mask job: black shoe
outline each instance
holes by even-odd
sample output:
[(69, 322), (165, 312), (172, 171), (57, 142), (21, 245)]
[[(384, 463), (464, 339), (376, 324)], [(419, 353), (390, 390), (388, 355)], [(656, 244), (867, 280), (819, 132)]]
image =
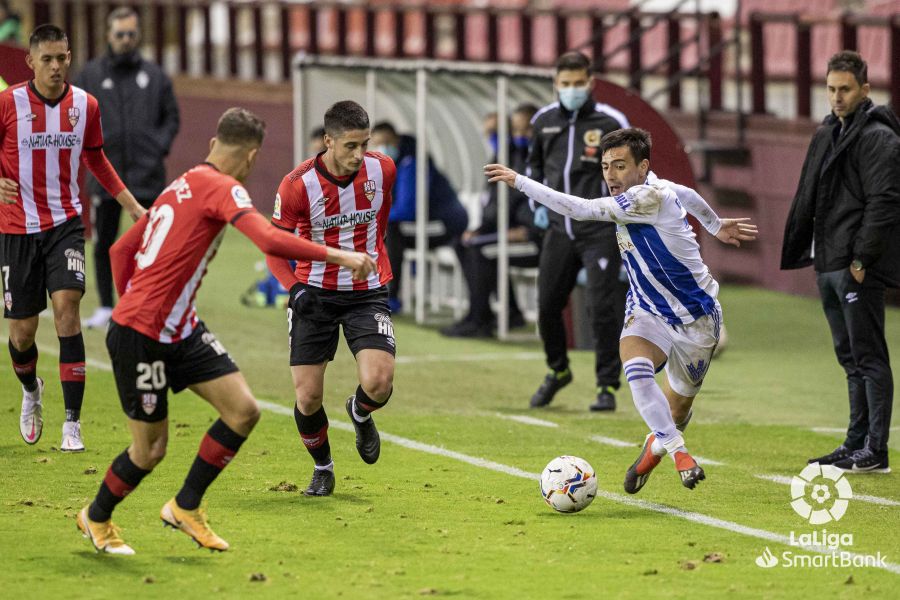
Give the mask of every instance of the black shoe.
[(694, 489), (700, 482), (706, 478), (705, 473), (701, 467), (696, 462), (687, 452), (675, 452), (675, 461), (676, 469), (684, 486), (689, 489)]
[(546, 375), (544, 381), (532, 397), (530, 403), (530, 408), (542, 407), (548, 405), (558, 391), (570, 383), (573, 379), (571, 371), (568, 367), (565, 371), (552, 371)]
[(850, 449), (843, 445), (841, 445), (830, 453), (820, 457), (808, 459), (808, 464), (817, 463), (821, 465), (831, 465), (848, 458), (852, 456), (855, 450)]
[(890, 473), (890, 469), (888, 461), (888, 454), (887, 450), (878, 452), (866, 447), (853, 453), (850, 457), (843, 459), (832, 464), (847, 473)]
[(333, 493), (335, 485), (335, 477), (333, 471), (326, 469), (315, 469), (308, 488), (304, 491), (304, 495), (311, 496), (329, 496)]
[(380, 453), (380, 437), (372, 417), (361, 423), (356, 420), (353, 413), (353, 403), (356, 396), (350, 396), (347, 400), (346, 405), (346, 409), (356, 432), (356, 447), (362, 460), (368, 464), (373, 464), (378, 460)]
[(483, 324), (464, 319), (440, 330), (441, 334), (448, 337), (481, 338), (488, 338), (492, 337), (492, 331), (489, 324)]
[(605, 386), (600, 388), (595, 401), (590, 407), (590, 411), (614, 411), (616, 408), (616, 402), (615, 397), (608, 387)]

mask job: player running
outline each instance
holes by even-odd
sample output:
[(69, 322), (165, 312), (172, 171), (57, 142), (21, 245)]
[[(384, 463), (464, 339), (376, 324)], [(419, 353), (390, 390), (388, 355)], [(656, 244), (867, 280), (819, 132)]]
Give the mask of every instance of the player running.
[(282, 180), (277, 195), (272, 224), (328, 247), (365, 252), (378, 263), (378, 270), (363, 281), (352, 281), (349, 270), (314, 259), (299, 261), (294, 270), (286, 259), (267, 257), (270, 270), (290, 293), (289, 312), (290, 363), (296, 398), (294, 414), (300, 438), (316, 464), (306, 495), (323, 496), (331, 495), (336, 484), (328, 437), (328, 419), (323, 404), (325, 368), (335, 355), (342, 325), (345, 338), (356, 359), (359, 385), (344, 405), (356, 432), (356, 447), (364, 463), (376, 463), (380, 452), (380, 438), (370, 413), (385, 406), (393, 390), (395, 342), (386, 286), (393, 276), (383, 242), (396, 172), (394, 162), (383, 154), (365, 151), (371, 134), (367, 112), (358, 104), (349, 100), (336, 103), (324, 115), (326, 150), (300, 164)]
[(210, 529), (200, 500), (209, 486), (234, 457), (260, 417), (257, 403), (239, 370), (222, 345), (198, 318), (193, 301), (209, 264), (215, 254), (229, 222), (249, 238), (265, 253), (295, 259), (314, 260), (341, 266), (350, 278), (366, 281), (377, 266), (366, 254), (327, 248), (274, 229), (253, 207), (249, 196), (241, 183), (252, 169), (265, 134), (265, 123), (247, 110), (231, 108), (222, 115), (206, 161), (179, 177), (158, 197), (150, 211), (111, 248), (111, 259), (115, 282), (121, 298), (112, 315), (107, 342), (122, 407), (128, 417), (133, 443), (114, 459), (93, 502), (78, 513), (77, 525), (98, 551), (116, 554), (134, 554), (110, 520), (113, 510), (165, 456), (168, 435), (167, 394), (189, 388), (218, 410), (220, 417), (207, 431), (181, 490), (161, 508), (163, 523), (186, 533), (202, 547), (224, 552), (230, 545)]
[[(641, 129), (631, 128), (608, 133), (601, 141), (602, 169), (612, 196), (588, 200), (560, 193), (498, 164), (487, 165), (484, 170), (491, 182), (502, 181), (558, 212), (576, 219), (616, 222), (618, 242), (630, 283), (626, 306), (626, 319), (620, 339), (620, 353), (636, 407), (651, 430), (635, 463), (627, 470), (624, 486), (627, 493), (638, 493), (665, 454), (671, 455), (684, 486), (692, 490), (706, 475), (686, 449), (683, 433), (692, 415), (691, 407), (706, 374), (722, 327), (722, 310), (717, 300), (718, 286), (703, 261), (686, 213), (693, 215), (722, 242), (735, 245), (756, 239), (757, 228), (746, 219), (721, 219), (693, 189), (657, 178), (650, 170), (651, 134)], [(665, 366), (667, 378), (664, 391), (655, 381), (654, 374)]]
[(38, 349), (35, 340), (40, 314), (46, 307), (50, 295), (59, 346), (59, 371), (65, 410), (60, 451), (77, 453), (85, 449), (81, 432), (80, 414), (85, 390), (85, 348), (81, 331), (80, 302), (85, 290), (84, 259), (84, 231), (78, 181), (81, 164), (85, 164), (108, 193), (122, 205), (135, 221), (145, 212), (119, 178), (103, 151), (103, 139), (99, 106), (93, 96), (65, 81), (71, 58), (67, 35), (55, 25), (41, 25), (31, 33), (26, 63), (34, 72), (34, 78), (0, 92), (0, 279), (3, 288), (4, 316), (9, 321), (9, 350), (16, 375), (23, 386), (19, 433), (27, 444), (35, 444), (41, 439), (43, 424), (42, 406), (43, 380), (37, 376)]

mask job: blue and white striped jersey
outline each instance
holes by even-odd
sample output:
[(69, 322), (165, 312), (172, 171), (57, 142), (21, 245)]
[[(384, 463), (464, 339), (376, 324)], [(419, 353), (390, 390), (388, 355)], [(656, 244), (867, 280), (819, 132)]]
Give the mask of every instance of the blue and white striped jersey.
[(585, 199), (563, 194), (521, 175), (516, 177), (516, 188), (538, 202), (573, 219), (609, 221), (616, 223), (618, 242), (630, 283), (626, 311), (630, 314), (636, 307), (659, 316), (671, 324), (687, 324), (706, 315), (716, 314), (718, 307), (717, 297), (719, 286), (702, 260), (696, 237), (686, 217), (688, 212), (698, 218), (707, 230), (714, 235), (720, 228), (720, 219), (695, 190), (657, 178), (651, 171), (645, 184), (629, 188), (626, 192), (615, 197)]

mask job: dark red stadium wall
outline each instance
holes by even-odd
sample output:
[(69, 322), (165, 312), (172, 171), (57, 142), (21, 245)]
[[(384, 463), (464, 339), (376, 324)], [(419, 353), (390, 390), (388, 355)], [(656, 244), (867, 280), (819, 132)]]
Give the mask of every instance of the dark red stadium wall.
[[(698, 188), (722, 216), (751, 216), (760, 226), (760, 240), (741, 249), (708, 242), (702, 245), (706, 261), (719, 280), (743, 282), (785, 292), (812, 295), (816, 293), (812, 269), (785, 272), (778, 269), (785, 219), (793, 196), (808, 143), (815, 128), (813, 123), (784, 121), (766, 117), (751, 117), (746, 137), (751, 157), (747, 166), (714, 166), (712, 185), (702, 185)], [(282, 177), (293, 168), (292, 105), (290, 86), (283, 84), (274, 85), (253, 83), (176, 79), (175, 87), (182, 113), (182, 128), (167, 161), (169, 177), (174, 177), (204, 159), (219, 116), (228, 107), (238, 105), (254, 111), (267, 121), (267, 136), (256, 167), (246, 185), (256, 205), (265, 214), (272, 210), (275, 192)], [(644, 104), (639, 98), (626, 98), (625, 112), (633, 125), (650, 129), (656, 138), (652, 167), (660, 176), (687, 183), (694, 180), (693, 172), (687, 171), (680, 140), (696, 139), (697, 122), (695, 116), (673, 111), (665, 113), (664, 129), (654, 122), (660, 113), (646, 113), (637, 107)], [(711, 139), (735, 140), (735, 122), (712, 119), (708, 129)], [(737, 205), (725, 203), (729, 195), (716, 193), (722, 187), (744, 192), (747, 201)], [(674, 150), (670, 156), (662, 149), (668, 146)], [(694, 163), (694, 172), (699, 173), (699, 163)]]
[(289, 84), (273, 84), (175, 78), (174, 85), (181, 113), (181, 128), (167, 161), (167, 177), (171, 179), (201, 162), (208, 155), (210, 138), (214, 137), (218, 119), (225, 110), (234, 106), (246, 108), (264, 119), (267, 125), (266, 137), (253, 171), (245, 184), (257, 208), (263, 213), (270, 214), (273, 208), (275, 194), (282, 178), (295, 166), (293, 156), (293, 127), (291, 90)]

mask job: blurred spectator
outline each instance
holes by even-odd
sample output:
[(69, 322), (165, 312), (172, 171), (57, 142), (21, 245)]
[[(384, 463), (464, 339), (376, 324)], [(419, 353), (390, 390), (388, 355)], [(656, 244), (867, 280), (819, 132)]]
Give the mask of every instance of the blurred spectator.
[[(401, 282), (401, 271), (404, 250), (415, 247), (414, 225), (416, 217), (416, 139), (408, 135), (399, 135), (392, 124), (386, 121), (376, 124), (372, 129), (370, 147), (392, 158), (397, 166), (397, 174), (393, 192), (393, 204), (390, 212), (386, 244), (394, 278), (389, 285), (389, 301), (392, 312), (400, 312), (401, 308), (398, 296)], [(436, 168), (430, 156), (428, 160), (428, 186), (429, 226), (434, 229), (428, 233), (429, 248), (455, 244), (468, 225), (468, 215), (446, 176)]]
[[(87, 63), (75, 83), (96, 97), (103, 112), (104, 148), (108, 158), (142, 206), (149, 207), (167, 184), (164, 162), (179, 128), (179, 111), (170, 80), (159, 66), (143, 58), (139, 52), (140, 32), (138, 15), (131, 7), (121, 7), (112, 11), (107, 18), (109, 47), (105, 54)], [(120, 205), (105, 192), (95, 181), (91, 179), (89, 186), (92, 202), (92, 215), (95, 266), (100, 305), (85, 323), (86, 328), (105, 327), (112, 313), (113, 293), (109, 251), (117, 236), (120, 218)]]
[(324, 140), (325, 132), (325, 128), (320, 126), (314, 129), (311, 133), (308, 140), (307, 154), (310, 156), (315, 156), (325, 151), (326, 147)]
[[(498, 185), (489, 183), (485, 195), (486, 201), (483, 207), (481, 225), (476, 229), (464, 232), (456, 250), (465, 275), (469, 293), (469, 312), (464, 318), (441, 331), (444, 335), (454, 337), (491, 337), (495, 321), (489, 300), (497, 287), (497, 268), (496, 249), (498, 225)], [(532, 104), (523, 104), (516, 108), (510, 118), (510, 136), (508, 141), (509, 165), (515, 170), (522, 172), (527, 168), (528, 147), (532, 134), (531, 119), (538, 109)], [(539, 243), (542, 230), (534, 226), (533, 215), (526, 196), (512, 189), (509, 193), (509, 218), (508, 239), (511, 244), (531, 241)], [(485, 132), (493, 154), (492, 162), (497, 162), (498, 140), (495, 115), (489, 115), (485, 120)], [(513, 288), (510, 284), (509, 305), (509, 325), (513, 328), (524, 324), (524, 318), (515, 300)], [(524, 267), (536, 267), (538, 263), (538, 253), (510, 257), (510, 265)]]
[(0, 0), (0, 43), (19, 45), (19, 36), (21, 21), (20, 16), (16, 13), (12, 11), (8, 0)]

